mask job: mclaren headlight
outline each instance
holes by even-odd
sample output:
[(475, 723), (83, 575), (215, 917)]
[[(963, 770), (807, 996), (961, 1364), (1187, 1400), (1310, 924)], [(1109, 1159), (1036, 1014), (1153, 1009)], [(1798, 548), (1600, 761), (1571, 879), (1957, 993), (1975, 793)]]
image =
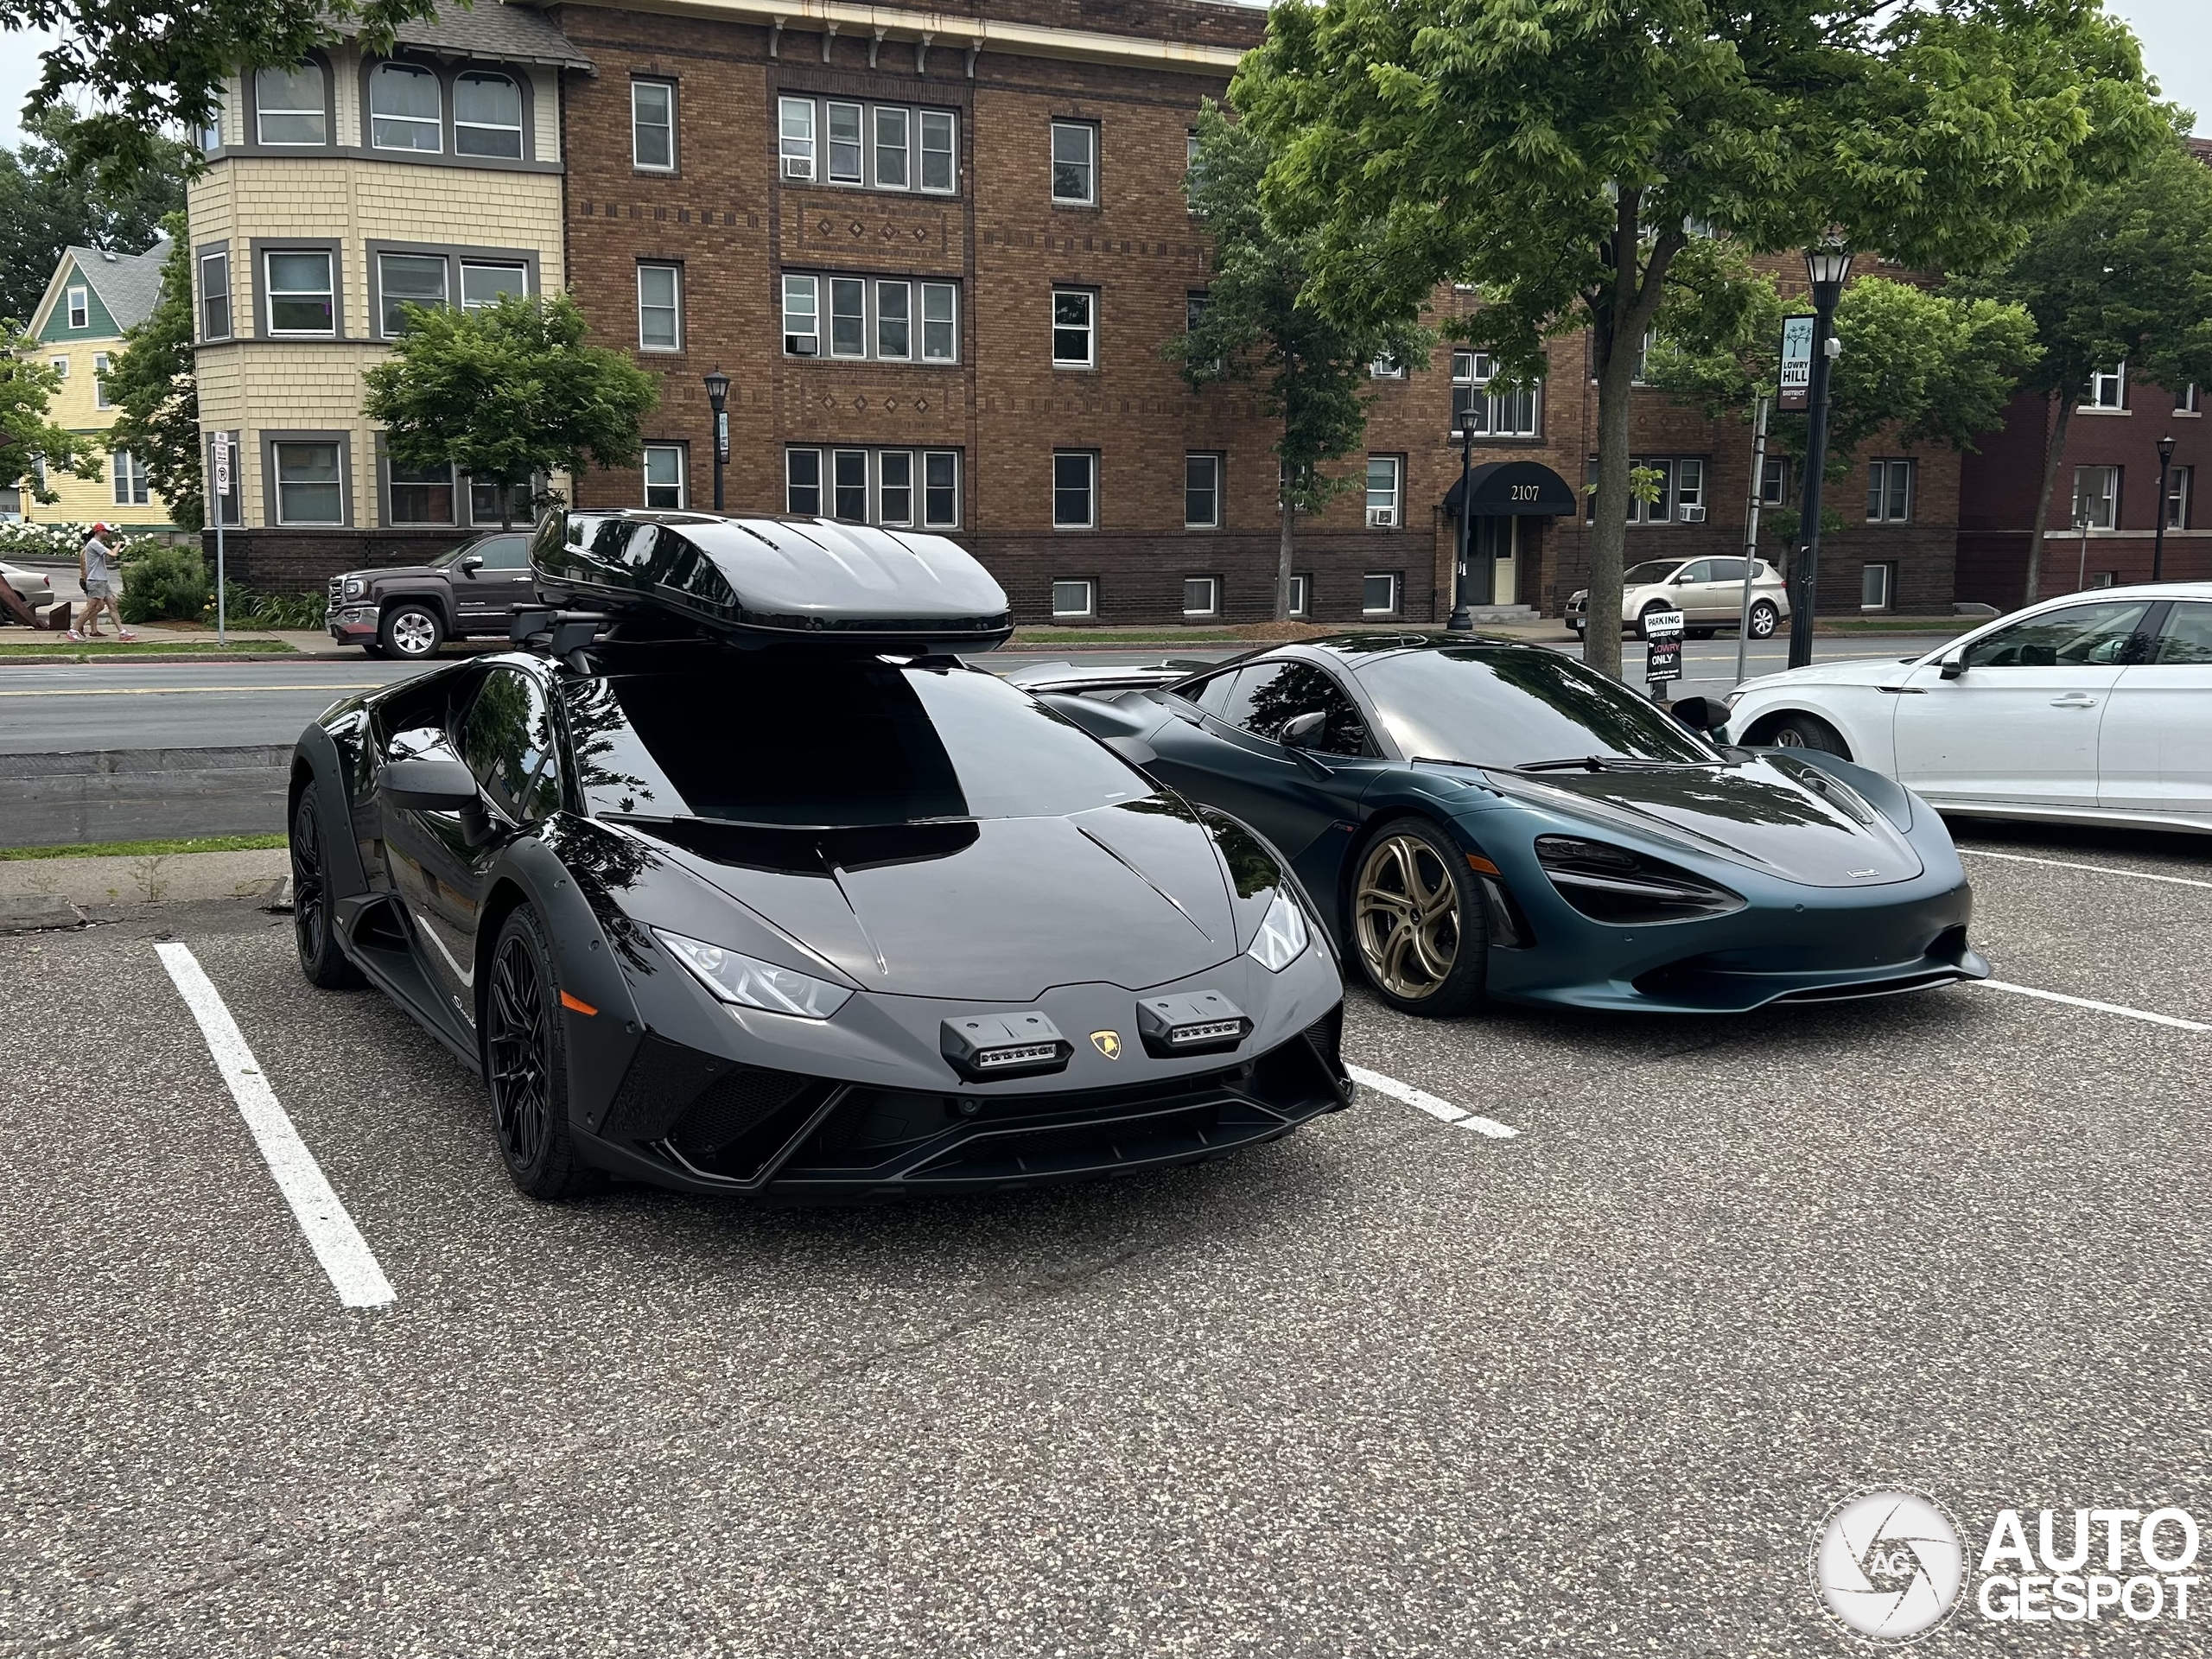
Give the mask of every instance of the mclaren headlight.
[(348, 576), (343, 580), (342, 598), (347, 600), (360, 598), (366, 591), (366, 581), (359, 577)]
[(1534, 843), (1537, 859), (1554, 887), (1571, 906), (1591, 919), (1612, 925), (1646, 925), (1713, 918), (1743, 909), (1747, 900), (1732, 891), (1676, 866), (1608, 842), (1579, 836), (1542, 836)]
[(1271, 972), (1281, 972), (1306, 950), (1311, 938), (1303, 910), (1288, 891), (1279, 887), (1257, 934), (1246, 953)]
[(826, 1020), (834, 1015), (853, 994), (849, 989), (803, 973), (775, 965), (720, 947), (655, 928), (657, 937), (719, 1001), (730, 1004), (810, 1020)]

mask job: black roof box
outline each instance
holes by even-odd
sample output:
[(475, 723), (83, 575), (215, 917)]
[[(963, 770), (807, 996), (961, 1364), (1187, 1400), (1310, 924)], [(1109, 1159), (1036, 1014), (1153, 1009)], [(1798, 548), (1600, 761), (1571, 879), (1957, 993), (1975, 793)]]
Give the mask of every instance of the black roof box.
[(694, 512), (556, 511), (542, 518), (531, 545), (535, 585), (543, 604), (635, 618), (681, 619), (708, 631), (734, 638), (849, 645), (978, 650), (1001, 645), (1014, 630), (1008, 601), (1001, 587), (968, 551), (944, 537), (815, 518), (728, 517)]

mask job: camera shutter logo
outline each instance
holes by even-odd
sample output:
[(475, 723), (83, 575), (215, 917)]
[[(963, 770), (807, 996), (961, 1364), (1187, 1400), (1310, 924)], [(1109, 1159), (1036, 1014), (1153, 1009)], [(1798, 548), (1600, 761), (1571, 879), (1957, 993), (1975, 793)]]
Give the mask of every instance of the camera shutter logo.
[(1815, 1590), (1829, 1612), (1850, 1630), (1877, 1642), (1907, 1643), (1935, 1629), (1955, 1609), (1963, 1586), (1966, 1561), (1958, 1527), (1945, 1510), (1925, 1493), (1871, 1489), (1846, 1498), (1831, 1510), (1815, 1543), (1812, 1563)]

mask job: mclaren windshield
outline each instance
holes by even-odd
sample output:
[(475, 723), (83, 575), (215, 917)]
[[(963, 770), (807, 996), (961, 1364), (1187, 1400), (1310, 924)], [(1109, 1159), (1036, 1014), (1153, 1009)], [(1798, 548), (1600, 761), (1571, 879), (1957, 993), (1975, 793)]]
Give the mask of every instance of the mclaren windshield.
[(1508, 768), (1567, 763), (1712, 764), (1721, 757), (1707, 744), (1629, 690), (1557, 652), (1532, 646), (1474, 644), (1391, 652), (1357, 664), (1355, 673), (1404, 755)]
[(1148, 780), (1083, 731), (1014, 687), (985, 672), (817, 652), (730, 652), (709, 666), (569, 681), (565, 692), (580, 783), (594, 815), (651, 820), (689, 819), (781, 828), (850, 829), (934, 822), (1067, 815), (1147, 796)]

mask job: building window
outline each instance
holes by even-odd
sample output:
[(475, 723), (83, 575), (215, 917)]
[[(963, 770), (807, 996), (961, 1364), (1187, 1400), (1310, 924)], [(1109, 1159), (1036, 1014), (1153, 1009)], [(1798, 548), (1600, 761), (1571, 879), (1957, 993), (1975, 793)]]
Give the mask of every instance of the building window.
[(826, 176), (830, 182), (858, 185), (864, 182), (863, 106), (859, 104), (832, 100), (825, 104)]
[(1400, 523), (1402, 466), (1402, 457), (1370, 455), (1367, 462), (1366, 482), (1366, 524), (1373, 527), (1393, 528)]
[(2075, 468), (2075, 498), (2073, 524), (2077, 527), (2108, 530), (2115, 528), (2121, 468), (2116, 466), (2086, 466)]
[(96, 409), (105, 410), (111, 407), (105, 377), (109, 371), (111, 359), (108, 353), (99, 353), (94, 354), (92, 359), (94, 401)]
[(1215, 454), (1194, 454), (1186, 455), (1185, 498), (1185, 528), (1217, 528), (1221, 522), (1222, 457)]
[(267, 331), (272, 334), (330, 336), (335, 334), (333, 256), (327, 251), (270, 251), (265, 256), (265, 283), (268, 298)]
[(960, 523), (958, 467), (959, 454), (956, 451), (934, 450), (923, 453), (924, 475), (924, 523), (925, 528), (955, 528)]
[(1087, 451), (1056, 451), (1053, 456), (1053, 524), (1056, 529), (1091, 529), (1096, 524), (1096, 454)]
[(505, 493), (506, 498), (503, 507), (501, 486), (495, 481), (470, 480), (468, 493), (471, 522), (477, 526), (501, 526), (510, 524), (530, 524), (534, 515), (533, 499), (537, 492), (533, 484), (527, 481), (509, 486)]
[(1404, 379), (1408, 372), (1404, 364), (1393, 355), (1385, 353), (1374, 358), (1368, 367), (1370, 378)]
[(866, 523), (868, 514), (868, 452), (861, 449), (842, 449), (831, 451), (831, 518), (849, 522)]
[(505, 296), (526, 296), (529, 291), (527, 267), (520, 264), (479, 263), (465, 260), (461, 262), (461, 302), (463, 310), (471, 310), (495, 304)]
[(1763, 506), (1777, 506), (1785, 504), (1789, 499), (1789, 457), (1769, 456), (1763, 461), (1759, 500)]
[[(925, 528), (957, 528), (959, 521), (959, 472), (957, 451), (936, 450), (838, 448), (829, 452), (829, 516), (843, 521), (909, 528), (918, 523)], [(823, 517), (823, 451), (811, 447), (786, 449), (786, 512), (796, 517)]]
[(1705, 495), (1705, 462), (1700, 459), (1691, 458), (1677, 461), (1675, 470), (1675, 506), (1676, 518), (1685, 523), (1702, 522), (1707, 515)]
[(230, 339), (232, 333), (229, 257), (226, 251), (202, 255), (199, 260), (202, 338), (209, 341)]
[(327, 91), (323, 68), (317, 63), (308, 62), (290, 68), (266, 67), (255, 71), (253, 86), (257, 142), (264, 145), (323, 146), (329, 143)]
[(1090, 368), (1096, 365), (1095, 347), (1096, 296), (1090, 290), (1055, 289), (1052, 295), (1052, 361), (1055, 367)]
[(55, 372), (60, 378), (66, 380), (69, 374), (69, 359), (66, 355), (49, 358), (49, 365)]
[(674, 84), (665, 81), (634, 80), (631, 83), (633, 167), (639, 170), (671, 171), (675, 170)]
[(924, 111), (919, 113), (920, 168), (919, 188), (925, 192), (949, 194), (954, 190), (957, 174), (956, 126), (952, 113), (940, 111)]
[(1369, 573), (1363, 577), (1362, 592), (1362, 614), (1371, 617), (1395, 615), (1399, 607), (1399, 576), (1395, 573)]
[[(1632, 456), (1630, 468), (1654, 474), (1649, 500), (1631, 493), (1624, 520), (1628, 524), (1701, 522), (1706, 517), (1706, 462), (1704, 458)], [(1586, 493), (1585, 523), (1594, 522), (1597, 463), (1593, 458), (1587, 463), (1586, 480), (1592, 487)]]
[(952, 194), (957, 187), (957, 118), (953, 111), (841, 99), (787, 96), (779, 99), (779, 175), (785, 181), (887, 189)]
[(880, 188), (905, 190), (910, 187), (910, 112), (904, 108), (876, 106), (873, 111), (874, 119), (874, 184)]
[(956, 284), (789, 274), (784, 279), (785, 351), (793, 356), (812, 356), (820, 352), (820, 289), (825, 281), (830, 288), (830, 356), (906, 362), (914, 359), (914, 289), (918, 288), (921, 318), (920, 359), (930, 363), (957, 360), (957, 302)]
[(1051, 126), (1052, 200), (1058, 204), (1091, 206), (1096, 204), (1097, 127), (1087, 123), (1054, 121)]
[(467, 72), (457, 76), (454, 85), (454, 154), (519, 160), (524, 154), (523, 101), (518, 84), (506, 74), (487, 72)]
[(334, 442), (276, 441), (271, 444), (278, 522), (283, 524), (340, 524), (345, 522), (340, 445)]
[(666, 511), (682, 510), (686, 505), (686, 450), (681, 444), (646, 444), (644, 448), (644, 505), (649, 509)]
[(406, 331), (406, 308), (410, 305), (442, 308), (448, 302), (448, 262), (444, 256), (382, 253), (377, 258), (381, 330), (385, 338), (397, 338)]
[(88, 289), (83, 286), (72, 286), (67, 289), (66, 296), (67, 327), (73, 329), (84, 329), (90, 326)]
[(1089, 620), (1095, 616), (1095, 583), (1086, 579), (1053, 581), (1051, 590), (1052, 613), (1056, 621)]
[(1290, 616), (1301, 619), (1309, 613), (1310, 578), (1304, 575), (1294, 575), (1291, 579)]
[(1909, 460), (1877, 460), (1870, 464), (1866, 518), (1871, 522), (1897, 523), (1909, 522), (1911, 513), (1913, 463)]
[(437, 76), (429, 68), (412, 64), (389, 62), (378, 65), (369, 79), (372, 145), (378, 149), (437, 153), (442, 150), (442, 97)]
[(1862, 566), (1862, 591), (1860, 607), (1863, 611), (1878, 611), (1889, 609), (1891, 603), (1895, 566), (1885, 563), (1870, 563)]
[(649, 352), (676, 352), (681, 350), (681, 267), (671, 264), (641, 264), (638, 268), (639, 334), (640, 349)]
[(1212, 577), (1185, 578), (1183, 586), (1183, 614), (1187, 618), (1211, 618), (1218, 613), (1218, 580)]
[(394, 465), (388, 469), (386, 523), (392, 525), (449, 525), (455, 523), (454, 467), (450, 465), (410, 471)]
[(1494, 359), (1486, 353), (1454, 353), (1452, 359), (1452, 436), (1461, 437), (1471, 427), (1476, 435), (1493, 437), (1534, 437), (1539, 435), (1540, 383), (1522, 386), (1508, 384), (1494, 392), (1490, 389), (1496, 377)]
[(789, 355), (816, 357), (819, 353), (818, 279), (811, 276), (785, 275), (783, 284), (783, 311), (784, 351)]
[(2082, 408), (2116, 410), (2126, 409), (2126, 373), (2124, 360), (2110, 371), (2101, 370), (2091, 373), (2087, 397)]
[(816, 105), (812, 99), (786, 97), (779, 99), (779, 172), (785, 180), (812, 181), (816, 175)]
[(818, 449), (794, 448), (786, 450), (786, 511), (791, 516), (810, 518), (822, 517), (822, 454)]
[(118, 505), (146, 505), (149, 499), (148, 480), (143, 462), (127, 449), (111, 453), (111, 471), (113, 504)]
[(952, 283), (926, 283), (920, 284), (923, 322), (922, 355), (925, 361), (948, 362), (957, 360), (957, 289)]
[(2175, 407), (2175, 413), (2194, 416), (2201, 414), (2199, 387), (2193, 382), (2187, 385), (2177, 397)]
[(2193, 467), (2176, 466), (2170, 470), (2165, 508), (2167, 529), (2182, 530), (2188, 528), (2189, 511)]
[(906, 360), (912, 355), (912, 289), (908, 283), (880, 281), (874, 284), (876, 309), (875, 357), (886, 360)]
[(911, 451), (885, 450), (876, 454), (876, 524), (895, 527), (911, 527), (914, 521), (913, 456)]

